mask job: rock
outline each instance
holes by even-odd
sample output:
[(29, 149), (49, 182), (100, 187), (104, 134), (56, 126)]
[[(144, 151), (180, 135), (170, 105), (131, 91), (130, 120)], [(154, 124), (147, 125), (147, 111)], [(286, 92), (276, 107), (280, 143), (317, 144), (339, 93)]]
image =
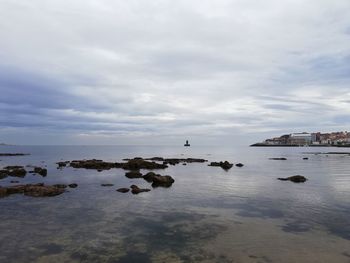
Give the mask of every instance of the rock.
[(19, 168), (21, 169), (18, 169), (10, 170), (8, 175), (14, 177), (23, 177), (21, 178), (25, 177), (26, 173), (27, 173), (25, 169)]
[(228, 169), (232, 168), (233, 164), (232, 164), (227, 161), (223, 162), (222, 161), (220, 162), (212, 162), (207, 166), (213, 166), (220, 167), (225, 170), (230, 170)]
[(184, 166), (188, 164), (187, 163), (183, 163)]
[(34, 173), (36, 173), (44, 177), (47, 176), (47, 169), (39, 167), (35, 167), (34, 169)]
[(283, 157), (279, 157), (281, 158), (269, 158), (269, 160), (287, 160), (287, 158)]
[(14, 166), (7, 166), (2, 169), (9, 170), (23, 169), (25, 167), (16, 165)]
[(0, 179), (4, 179), (4, 178), (8, 177), (8, 173), (10, 173), (6, 170), (0, 170)]
[(303, 160), (308, 160), (309, 158), (308, 157), (304, 157)]
[(67, 185), (71, 188), (77, 188), (78, 186), (78, 184), (74, 183)]
[(157, 175), (153, 172), (149, 172), (143, 176), (144, 179), (149, 182), (153, 182), (153, 177)]
[(56, 185), (52, 185), (55, 187), (64, 189), (67, 188), (67, 185), (63, 184), (54, 184)]
[(295, 176), (291, 176), (286, 178), (278, 178), (278, 180), (285, 181), (291, 181), (295, 183), (302, 183), (306, 181), (308, 179), (303, 176), (299, 175), (293, 175)]
[(128, 188), (118, 188), (120, 189), (115, 190), (122, 193), (126, 193), (130, 191), (130, 189)]
[(239, 167), (243, 167), (245, 165), (241, 163), (238, 163), (234, 166)]
[(163, 176), (159, 175), (154, 175), (152, 179), (153, 183), (152, 182), (152, 187), (160, 187), (158, 186), (165, 187), (170, 187), (175, 181), (171, 176), (167, 175)]
[(126, 172), (125, 175), (126, 177), (132, 179), (137, 178), (141, 178), (143, 177), (141, 173), (138, 171), (129, 171), (131, 172)]
[(75, 160), (70, 162), (70, 166), (74, 168), (75, 168), (95, 169), (100, 171), (104, 170), (108, 170), (112, 168), (116, 168), (116, 167), (115, 163), (109, 162), (105, 162), (101, 160), (93, 159), (89, 160)]
[(103, 162), (105, 161), (95, 159), (87, 160), (75, 160), (70, 162), (70, 166), (74, 168), (96, 169), (96, 170), (100, 171), (104, 170), (108, 170), (112, 168), (121, 168), (127, 170), (153, 169), (164, 169), (168, 167), (166, 165), (148, 161), (145, 160), (140, 157), (136, 157), (136, 158), (127, 161), (127, 162), (123, 163)]
[(121, 168), (127, 170), (134, 170), (132, 171), (143, 169), (153, 170), (154, 169), (164, 169), (168, 167), (168, 166), (164, 164), (160, 164), (152, 161), (152, 162), (141, 159), (132, 159), (125, 163), (115, 163), (116, 167), (117, 168)]
[(164, 161), (164, 158), (162, 157), (151, 157), (153, 158), (148, 158), (144, 160), (158, 161)]
[(135, 185), (132, 185), (129, 187), (133, 190), (131, 190), (132, 194), (138, 194), (142, 192), (148, 192), (151, 190), (149, 189), (142, 189)]
[(28, 155), (30, 154), (22, 153), (0, 153), (0, 156), (23, 156)]
[(13, 194), (23, 194), (29, 196), (35, 197), (39, 197), (54, 196), (62, 194), (65, 190), (63, 188), (59, 188), (54, 186), (47, 186), (42, 183), (38, 184), (34, 184), (20, 185), (5, 187), (0, 187), (0, 197), (4, 197)]
[(69, 165), (69, 161), (63, 161), (55, 163), (58, 165), (58, 168), (62, 168), (67, 166), (68, 163)]
[(10, 183), (19, 183), (19, 181), (10, 181)]
[(102, 187), (109, 187), (114, 186), (114, 184), (106, 183), (105, 184), (101, 184)]

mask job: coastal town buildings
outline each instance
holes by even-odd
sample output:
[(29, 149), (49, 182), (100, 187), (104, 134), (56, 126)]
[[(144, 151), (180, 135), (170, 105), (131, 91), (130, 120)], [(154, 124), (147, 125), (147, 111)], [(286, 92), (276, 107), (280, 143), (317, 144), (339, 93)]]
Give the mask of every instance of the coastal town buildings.
[(273, 138), (267, 139), (262, 143), (259, 144), (270, 146), (278, 145), (287, 146), (301, 146), (308, 145), (315, 146), (319, 145), (332, 146), (332, 145), (339, 146), (345, 145), (350, 147), (350, 132), (344, 131), (339, 132), (335, 132), (325, 133), (317, 132), (311, 133), (305, 132), (288, 134)]

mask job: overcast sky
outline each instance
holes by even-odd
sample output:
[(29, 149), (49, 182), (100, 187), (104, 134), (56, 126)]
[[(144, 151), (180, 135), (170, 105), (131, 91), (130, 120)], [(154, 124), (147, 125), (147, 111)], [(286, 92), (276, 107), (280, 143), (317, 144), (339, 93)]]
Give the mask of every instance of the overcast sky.
[(197, 144), (234, 143), (249, 143), (285, 133), (305, 131), (350, 130), (350, 0), (344, 0), (176, 0), (30, 0), (0, 0), (0, 142), (27, 144), (182, 144), (186, 138)]

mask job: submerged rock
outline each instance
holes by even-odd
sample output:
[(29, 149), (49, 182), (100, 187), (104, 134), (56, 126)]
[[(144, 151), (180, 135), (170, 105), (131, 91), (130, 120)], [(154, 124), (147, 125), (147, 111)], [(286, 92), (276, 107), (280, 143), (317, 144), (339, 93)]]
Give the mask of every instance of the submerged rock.
[(241, 163), (238, 163), (234, 166), (239, 167), (243, 167), (245, 165)]
[(138, 171), (129, 171), (131, 172), (126, 172), (125, 175), (126, 177), (132, 179), (137, 178), (141, 178), (144, 176)]
[(171, 176), (167, 175), (163, 176), (159, 175), (155, 175), (152, 179), (153, 183), (152, 182), (152, 187), (160, 187), (158, 186), (165, 187), (170, 187), (175, 181)]
[(126, 193), (130, 191), (130, 189), (128, 188), (118, 188), (120, 189), (115, 190), (122, 193)]
[(26, 173), (27, 173), (23, 166), (7, 166), (2, 169), (4, 170), (0, 170), (0, 179), (8, 176), (17, 177), (25, 177)]
[(280, 157), (276, 158), (269, 158), (269, 160), (287, 160), (287, 158), (283, 157)]
[(149, 189), (145, 189), (139, 188), (139, 187), (135, 185), (132, 185), (130, 186), (132, 194), (138, 194), (142, 192), (148, 192), (151, 190)]
[(0, 197), (5, 197), (12, 194), (23, 194), (28, 196), (37, 197), (45, 197), (54, 196), (62, 194), (65, 190), (62, 188), (51, 186), (44, 185), (43, 183), (38, 183), (40, 184), (34, 184), (20, 185), (5, 187), (0, 187)]
[(152, 161), (152, 162), (144, 160), (145, 159), (140, 159), (136, 158), (138, 159), (132, 159), (125, 163), (115, 163), (116, 167), (117, 168), (121, 168), (127, 170), (132, 170), (134, 171), (142, 169), (146, 169), (150, 170), (157, 169), (164, 169), (168, 167), (168, 166), (164, 164), (160, 164)]
[(309, 158), (308, 157), (304, 157), (303, 160), (308, 160)]
[(143, 176), (143, 180), (144, 179), (149, 182), (153, 182), (154, 175), (155, 176), (157, 175), (153, 172), (149, 172)]
[(233, 164), (232, 164), (227, 161), (222, 162), (222, 161), (220, 162), (212, 162), (207, 166), (211, 166), (220, 167), (225, 170), (230, 170), (228, 169), (232, 168)]
[(293, 175), (295, 176), (291, 176), (286, 178), (278, 178), (278, 180), (285, 181), (291, 181), (297, 183), (302, 183), (308, 180), (306, 179), (308, 178), (303, 177), (305, 176), (297, 175)]
[(23, 156), (28, 155), (30, 154), (22, 153), (0, 153), (0, 156)]
[(34, 173), (36, 173), (44, 177), (47, 176), (47, 169), (39, 167), (35, 167), (34, 169)]
[(69, 161), (63, 161), (55, 163), (58, 165), (58, 168), (62, 168), (67, 166), (68, 163), (69, 165)]
[(114, 184), (108, 183), (104, 183), (106, 184), (101, 184), (102, 187), (109, 187), (114, 186)]
[(74, 183), (67, 185), (71, 188), (77, 188), (78, 186), (78, 184)]
[(108, 170), (112, 168), (116, 168), (116, 164), (112, 162), (105, 162), (101, 160), (93, 159), (89, 160), (75, 160), (70, 162), (70, 166), (74, 168), (78, 168), (93, 169), (100, 170), (100, 171), (104, 170)]
[(52, 185), (55, 187), (64, 189), (67, 188), (67, 185), (63, 184), (54, 184), (56, 185)]

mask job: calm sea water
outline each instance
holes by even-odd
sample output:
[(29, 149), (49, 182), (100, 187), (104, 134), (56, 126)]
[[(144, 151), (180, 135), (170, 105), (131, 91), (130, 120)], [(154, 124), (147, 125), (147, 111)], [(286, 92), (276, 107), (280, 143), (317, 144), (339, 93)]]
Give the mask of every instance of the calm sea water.
[[(27, 174), (19, 183), (43, 182), (47, 184), (64, 183), (78, 183), (79, 187), (56, 197), (38, 198), (15, 195), (0, 199), (0, 262), (279, 262), (350, 262), (350, 155), (345, 155), (306, 154), (304, 152), (344, 151), (348, 149), (326, 148), (274, 148), (218, 147), (114, 146), (1, 146), (0, 152), (26, 152), (30, 156), (0, 157), (0, 167), (8, 165), (30, 165), (47, 166), (48, 176), (44, 178), (37, 175)], [(234, 163), (242, 162), (246, 165), (242, 168), (234, 167), (227, 172), (218, 167), (209, 167), (205, 164), (197, 163), (173, 166), (158, 172), (173, 176), (175, 182), (171, 188), (156, 188), (148, 192), (137, 195), (117, 193), (115, 189), (136, 184), (141, 187), (152, 187), (142, 179), (127, 179), (122, 168), (99, 172), (92, 170), (66, 168), (59, 171), (55, 163), (62, 160), (96, 158), (108, 161), (120, 161), (124, 158), (137, 157), (151, 157), (155, 156), (183, 158), (191, 157), (204, 158), (213, 161), (227, 160)], [(285, 177), (300, 174), (310, 179), (304, 184), (278, 181), (276, 177)], [(0, 186), (8, 185), (17, 177), (0, 180)], [(288, 161), (272, 161), (269, 157), (286, 157)], [(101, 187), (100, 183), (113, 183), (114, 187)]]

